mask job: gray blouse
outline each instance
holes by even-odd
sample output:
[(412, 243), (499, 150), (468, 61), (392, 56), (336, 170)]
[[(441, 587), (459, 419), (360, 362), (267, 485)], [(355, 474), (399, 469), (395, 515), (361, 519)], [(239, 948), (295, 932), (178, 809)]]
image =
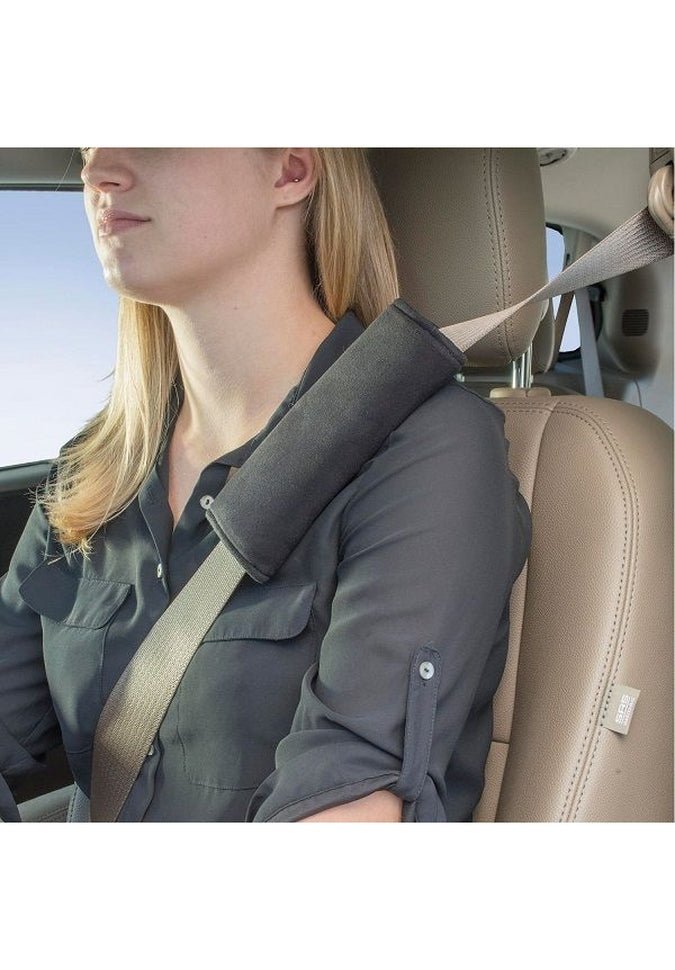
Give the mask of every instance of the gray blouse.
[[(411, 413), (317, 518), (279, 571), (264, 585), (245, 576), (203, 640), (190, 663), (122, 811), (119, 821), (293, 821), (386, 788), (404, 799), (404, 821), (469, 821), (481, 794), (492, 731), (492, 699), (503, 673), (508, 645), (510, 591), (526, 560), (531, 540), (531, 514), (508, 463), (503, 411), (453, 379)], [(8, 780), (41, 767), (45, 753), (62, 741), (77, 785), (89, 796), (93, 737), (100, 711), (118, 677), (157, 619), (219, 541), (204, 513), (225, 483), (230, 466), (240, 467), (291, 406), (363, 331), (363, 323), (349, 310), (316, 350), (304, 373), (257, 436), (204, 467), (174, 532), (167, 494), (166, 448), (183, 395), (178, 381), (171, 416), (156, 462), (132, 504), (97, 533), (89, 563), (56, 542), (40, 504), (35, 505), (0, 585), (0, 771)]]

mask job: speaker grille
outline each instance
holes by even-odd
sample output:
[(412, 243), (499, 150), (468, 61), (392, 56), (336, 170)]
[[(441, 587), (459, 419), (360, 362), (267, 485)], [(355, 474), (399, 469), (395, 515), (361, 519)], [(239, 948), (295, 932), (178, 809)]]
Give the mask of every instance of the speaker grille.
[(638, 336), (643, 335), (647, 332), (649, 319), (649, 312), (645, 309), (633, 309), (624, 311), (622, 318), (622, 331), (625, 336)]

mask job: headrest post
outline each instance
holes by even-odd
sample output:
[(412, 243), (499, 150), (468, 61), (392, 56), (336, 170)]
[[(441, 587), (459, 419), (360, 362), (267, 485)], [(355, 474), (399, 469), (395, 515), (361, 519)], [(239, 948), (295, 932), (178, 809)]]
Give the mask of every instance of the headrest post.
[(532, 344), (530, 344), (524, 353), (518, 358), (512, 362), (512, 379), (511, 386), (514, 388), (522, 388), (529, 389), (532, 384)]

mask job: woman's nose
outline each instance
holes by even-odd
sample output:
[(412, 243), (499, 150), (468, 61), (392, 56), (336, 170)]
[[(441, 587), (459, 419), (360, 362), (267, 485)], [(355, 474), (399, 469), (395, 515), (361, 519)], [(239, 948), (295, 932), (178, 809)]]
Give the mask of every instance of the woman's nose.
[(123, 189), (127, 189), (133, 181), (133, 172), (128, 151), (124, 149), (106, 148), (94, 148), (87, 150), (85, 162), (81, 173), (81, 177), (85, 185), (97, 191), (103, 191), (112, 186)]

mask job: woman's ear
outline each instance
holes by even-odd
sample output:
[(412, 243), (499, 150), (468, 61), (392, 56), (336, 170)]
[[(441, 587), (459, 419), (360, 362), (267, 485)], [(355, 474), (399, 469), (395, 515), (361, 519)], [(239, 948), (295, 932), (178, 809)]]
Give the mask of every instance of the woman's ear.
[(277, 163), (277, 169), (280, 173), (275, 183), (275, 188), (284, 190), (282, 204), (294, 204), (306, 197), (314, 187), (318, 172), (314, 153), (312, 148), (291, 148), (282, 150)]

